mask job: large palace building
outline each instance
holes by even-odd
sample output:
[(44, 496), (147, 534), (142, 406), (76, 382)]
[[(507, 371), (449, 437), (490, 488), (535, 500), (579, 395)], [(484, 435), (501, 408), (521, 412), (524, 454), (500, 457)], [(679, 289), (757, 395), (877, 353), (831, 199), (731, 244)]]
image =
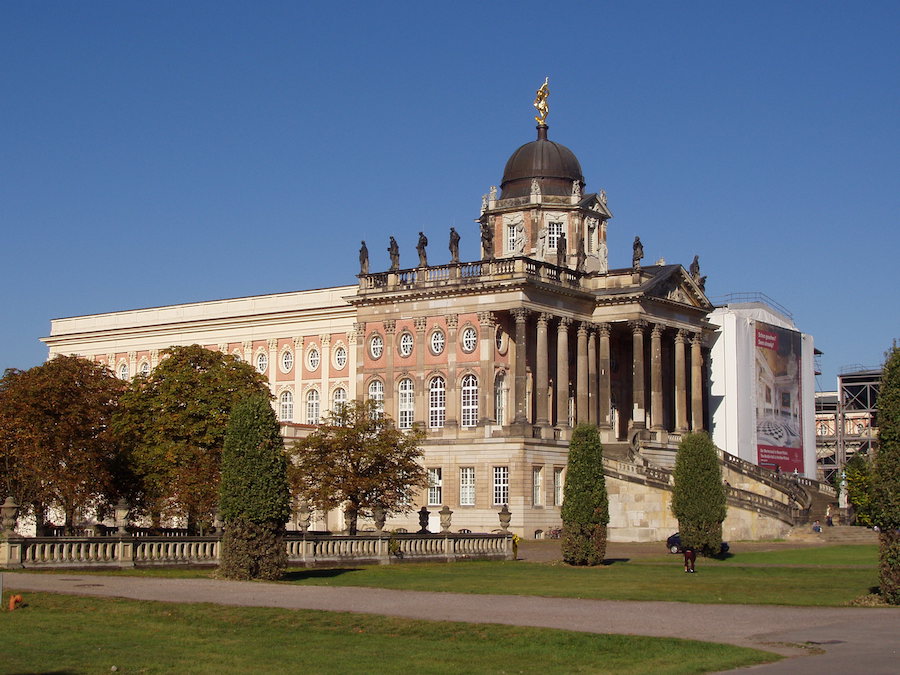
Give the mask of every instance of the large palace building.
[[(570, 149), (549, 139), (544, 110), (535, 139), (516, 149), (508, 159), (499, 186), (483, 197), (478, 221), (483, 252), (479, 261), (459, 261), (457, 233), (450, 231), (450, 263), (428, 264), (425, 238), (421, 236), (416, 267), (401, 267), (394, 240), (390, 270), (370, 271), (367, 249), (362, 245), (357, 285), (136, 310), (53, 320), (47, 343), (51, 355), (76, 353), (106, 365), (123, 378), (154, 369), (165, 347), (195, 343), (241, 357), (267, 376), (287, 438), (302, 436), (342, 400), (366, 398), (377, 400), (402, 429), (421, 424), (428, 432), (423, 455), (431, 484), (415, 506), (453, 509), (453, 528), (487, 532), (498, 527), (497, 510), (507, 503), (515, 532), (532, 538), (558, 526), (568, 443), (574, 425), (584, 421), (599, 426), (604, 446), (612, 512), (611, 539), (663, 539), (677, 526), (668, 510), (670, 474), (666, 473), (683, 432), (707, 427), (708, 351), (714, 336), (698, 265), (643, 264), (642, 244), (635, 238), (631, 268), (607, 268), (607, 229), (612, 215), (604, 192), (587, 193), (580, 163)], [(735, 489), (731, 536), (778, 534), (785, 524), (776, 518), (761, 525), (758, 504), (741, 516)], [(341, 530), (341, 514), (321, 514), (317, 526)], [(415, 527), (415, 514), (389, 519), (388, 527)], [(741, 485), (741, 477), (730, 476), (731, 485)], [(789, 502), (774, 493), (769, 501)]]

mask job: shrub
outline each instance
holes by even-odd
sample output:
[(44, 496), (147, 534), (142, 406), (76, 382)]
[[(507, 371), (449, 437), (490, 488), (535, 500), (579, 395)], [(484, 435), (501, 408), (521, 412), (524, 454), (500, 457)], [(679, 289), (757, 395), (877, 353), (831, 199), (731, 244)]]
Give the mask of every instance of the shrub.
[(693, 548), (709, 556), (720, 552), (722, 540), (722, 526), (726, 513), (726, 495), (716, 448), (705, 432), (686, 434), (679, 446), (674, 472), (674, 488), (671, 507), (674, 515), (678, 520), (682, 546)]
[(605, 555), (609, 517), (608, 500), (602, 463), (602, 445), (596, 427), (592, 425), (582, 424), (575, 427), (570, 444), (562, 510), (563, 530), (562, 553), (564, 561), (573, 565), (596, 565), (602, 563)]
[(888, 351), (883, 369), (877, 405), (878, 412), (879, 446), (874, 462), (872, 485), (872, 520), (880, 529), (880, 591), (886, 602), (900, 605), (900, 349), (895, 345)]
[(234, 406), (226, 431), (222, 457), (222, 473), (220, 489), (220, 512), (226, 524), (222, 545), (220, 572), (224, 577), (235, 579), (278, 579), (282, 574), (287, 562), (283, 539), (284, 523), (290, 515), (290, 496), (287, 479), (286, 456), (278, 422), (266, 396), (254, 395), (241, 401)]

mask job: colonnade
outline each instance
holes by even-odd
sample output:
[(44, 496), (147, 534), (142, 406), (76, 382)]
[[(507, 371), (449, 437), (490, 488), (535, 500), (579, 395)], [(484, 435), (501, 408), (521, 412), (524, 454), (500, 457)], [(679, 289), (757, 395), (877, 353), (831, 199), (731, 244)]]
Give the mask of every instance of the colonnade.
[[(684, 432), (703, 429), (703, 362), (701, 333), (645, 320), (634, 320), (626, 322), (632, 345), (630, 350), (616, 349), (611, 340), (626, 338), (622, 333), (623, 323), (579, 321), (545, 312), (533, 312), (523, 308), (511, 311), (515, 340), (515, 359), (512, 365), (514, 380), (514, 424), (565, 427), (569, 424), (570, 384), (575, 384), (574, 422), (588, 422), (608, 430), (613, 430), (612, 365), (613, 353), (631, 352), (631, 407), (628, 427), (665, 430), (665, 401), (674, 402), (674, 428), (667, 431)], [(533, 354), (534, 415), (529, 417), (527, 392), (527, 354)], [(663, 346), (665, 341), (671, 341), (666, 348), (674, 350), (674, 373), (664, 374)], [(551, 380), (551, 337), (555, 328), (555, 378)], [(663, 385), (667, 380), (673, 384), (667, 395)], [(645, 358), (648, 333), (649, 337), (649, 365)], [(575, 358), (570, 360), (569, 349), (574, 342)], [(534, 351), (528, 350), (533, 338)], [(554, 403), (550, 404), (551, 389)], [(649, 379), (649, 393), (645, 388)], [(570, 373), (572, 362), (575, 372)]]

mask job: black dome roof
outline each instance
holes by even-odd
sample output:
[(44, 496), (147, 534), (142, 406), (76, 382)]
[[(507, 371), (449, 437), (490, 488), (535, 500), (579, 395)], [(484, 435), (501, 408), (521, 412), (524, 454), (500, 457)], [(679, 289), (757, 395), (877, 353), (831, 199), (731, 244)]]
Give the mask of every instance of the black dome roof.
[(573, 152), (563, 145), (547, 140), (547, 126), (539, 124), (537, 140), (524, 144), (513, 152), (506, 164), (501, 185), (501, 199), (530, 195), (532, 179), (538, 178), (543, 195), (572, 195), (572, 182), (578, 180), (583, 188), (584, 180), (580, 164)]

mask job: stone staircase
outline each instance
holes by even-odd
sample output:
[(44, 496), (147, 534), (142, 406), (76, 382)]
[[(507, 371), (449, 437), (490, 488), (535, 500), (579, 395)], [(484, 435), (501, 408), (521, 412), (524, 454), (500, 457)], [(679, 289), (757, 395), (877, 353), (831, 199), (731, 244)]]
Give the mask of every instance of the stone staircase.
[(842, 544), (878, 544), (878, 534), (871, 529), (859, 526), (837, 526), (831, 527), (823, 526), (822, 539), (829, 544), (839, 545)]

